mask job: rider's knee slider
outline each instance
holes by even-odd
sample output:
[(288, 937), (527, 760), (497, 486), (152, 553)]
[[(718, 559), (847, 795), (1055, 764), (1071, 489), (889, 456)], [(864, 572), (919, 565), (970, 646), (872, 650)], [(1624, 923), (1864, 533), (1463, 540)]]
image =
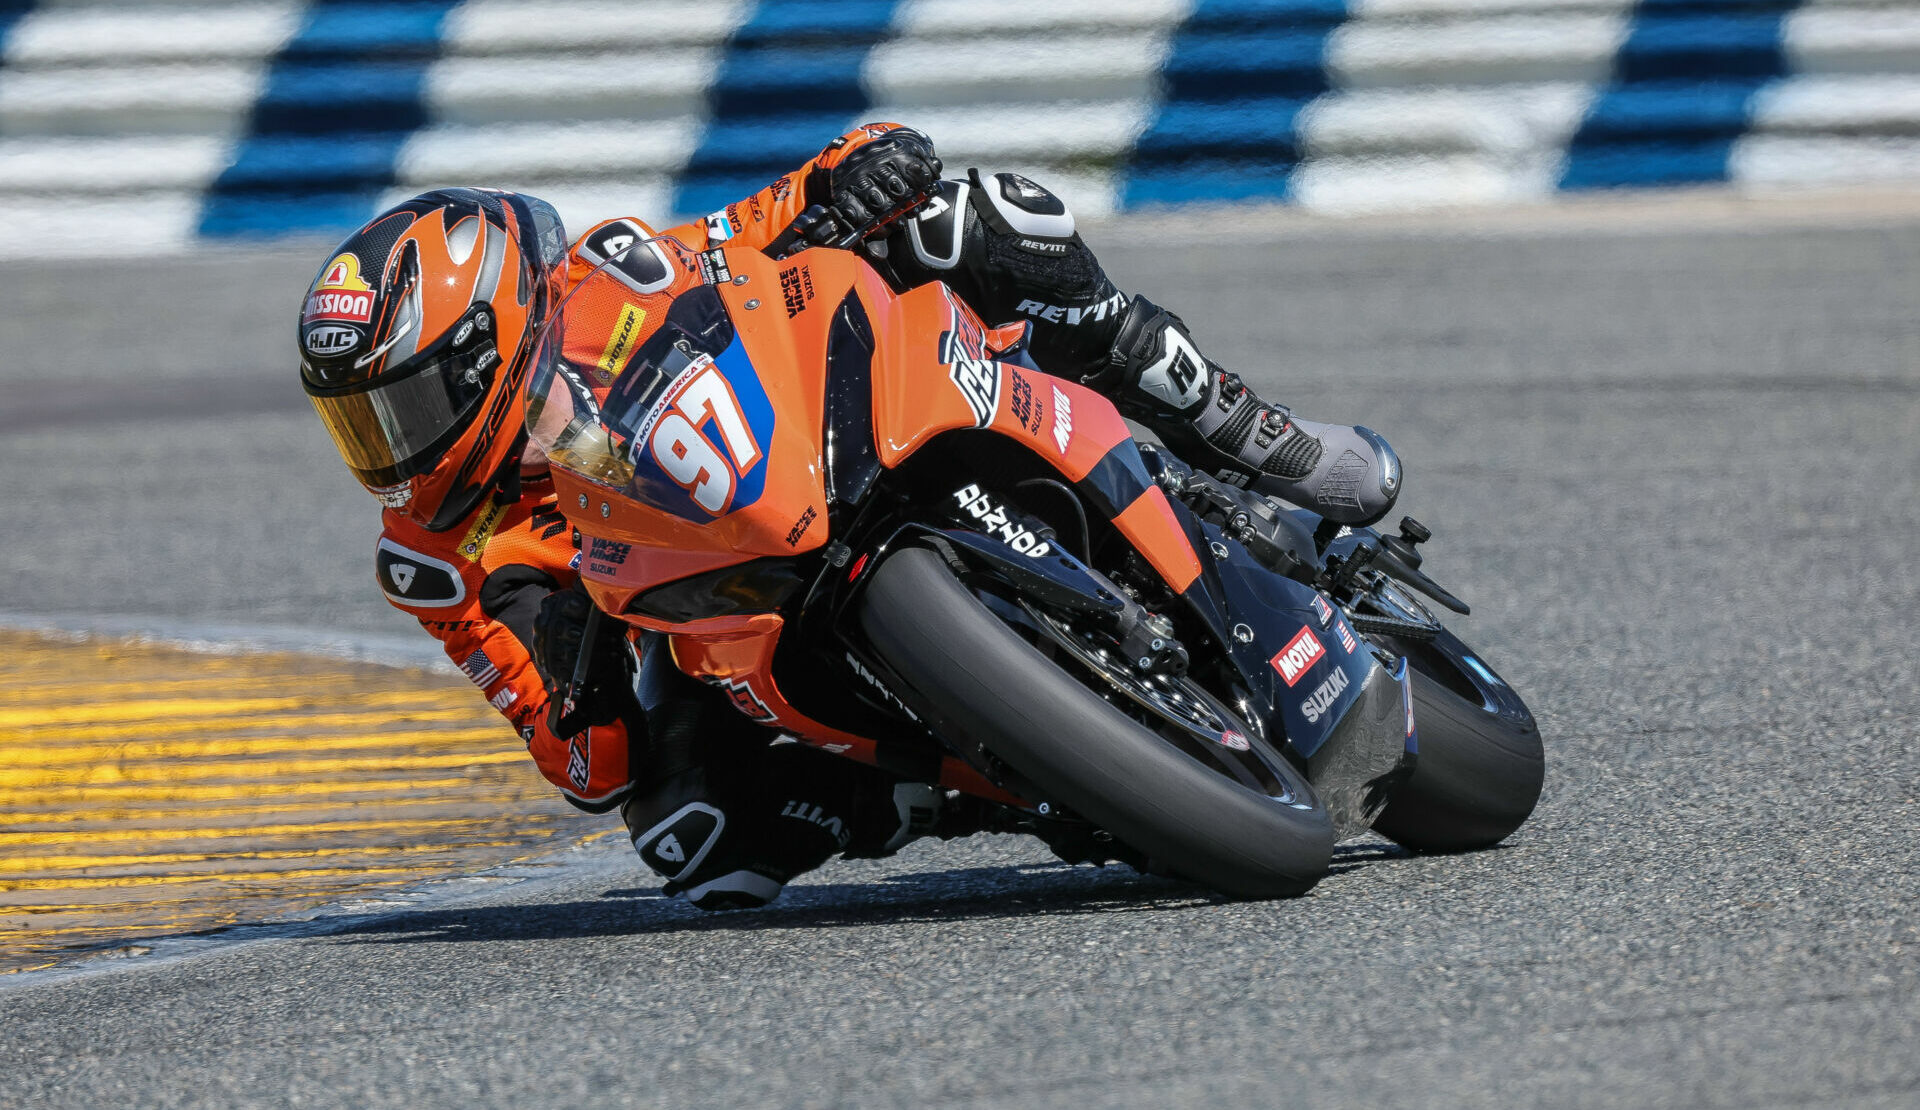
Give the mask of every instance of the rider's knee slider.
[(752, 869), (741, 869), (721, 875), (709, 881), (677, 891), (671, 883), (665, 889), (670, 897), (682, 897), (697, 908), (710, 912), (756, 908), (772, 903), (782, 892), (785, 884), (781, 880)]
[(725, 814), (719, 809), (704, 802), (691, 801), (649, 827), (632, 832), (632, 843), (643, 862), (658, 875), (670, 881), (694, 873), (719, 841), (726, 826)]

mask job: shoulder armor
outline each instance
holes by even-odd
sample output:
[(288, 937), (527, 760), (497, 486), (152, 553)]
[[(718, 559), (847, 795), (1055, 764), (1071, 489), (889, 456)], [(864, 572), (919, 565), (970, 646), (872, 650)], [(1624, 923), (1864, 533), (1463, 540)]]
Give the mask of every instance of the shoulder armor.
[(999, 171), (983, 181), (977, 170), (970, 170), (976, 207), (987, 221), (1002, 230), (1030, 239), (1069, 239), (1075, 232), (1073, 217), (1062, 200), (1043, 187), (1018, 174)]
[(908, 240), (913, 253), (922, 265), (935, 270), (949, 270), (958, 265), (963, 248), (964, 212), (972, 186), (965, 181), (943, 180), (938, 183), (932, 197), (924, 203), (919, 213), (907, 223)]
[(376, 547), (376, 575), (384, 594), (394, 604), (410, 608), (442, 608), (460, 604), (467, 598), (466, 587), (460, 571), (446, 561), (415, 551), (384, 535)]
[(619, 257), (608, 268), (608, 272), (639, 294), (648, 295), (662, 292), (672, 285), (677, 275), (660, 245), (652, 241), (655, 233), (638, 220), (617, 218), (598, 225), (581, 237), (574, 249), (575, 254), (590, 266), (599, 266), (610, 258)]

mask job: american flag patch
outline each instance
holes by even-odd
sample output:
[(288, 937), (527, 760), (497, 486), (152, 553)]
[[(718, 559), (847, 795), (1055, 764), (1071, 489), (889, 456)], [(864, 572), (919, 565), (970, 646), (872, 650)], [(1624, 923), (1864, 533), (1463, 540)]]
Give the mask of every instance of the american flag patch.
[(472, 653), (458, 666), (477, 686), (484, 689), (500, 678), (502, 674), (482, 649)]
[(1357, 651), (1357, 641), (1346, 619), (1340, 619), (1336, 626), (1336, 631), (1343, 647), (1350, 655)]

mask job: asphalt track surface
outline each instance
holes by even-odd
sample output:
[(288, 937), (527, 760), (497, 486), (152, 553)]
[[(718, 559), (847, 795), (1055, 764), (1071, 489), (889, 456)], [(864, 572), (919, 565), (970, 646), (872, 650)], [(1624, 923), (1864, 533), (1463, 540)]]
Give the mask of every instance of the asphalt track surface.
[[(617, 838), (402, 911), (288, 936), (154, 955), (0, 985), (0, 1106), (1228, 1106), (1909, 1107), (1920, 1103), (1920, 675), (1914, 542), (1920, 538), (1920, 208), (1879, 218), (1571, 227), (1278, 227), (1234, 241), (1215, 221), (1107, 226), (1095, 241), (1118, 278), (1183, 310), (1207, 349), (1310, 417), (1364, 420), (1396, 442), (1409, 470), (1404, 508), (1436, 530), (1427, 568), (1476, 606), (1457, 626), (1530, 700), (1548, 740), (1550, 777), (1537, 816), (1501, 849), (1461, 858), (1411, 858), (1377, 841), (1352, 845), (1309, 898), (1236, 905), (1126, 871), (1060, 868), (1037, 845), (1008, 837), (912, 847), (893, 860), (827, 867), (764, 912), (709, 916), (657, 898)], [(340, 471), (288, 373), (291, 316), (313, 256), (2, 268), (0, 451), (9, 527), (0, 538), (0, 611), (405, 633), (372, 592), (373, 506)]]

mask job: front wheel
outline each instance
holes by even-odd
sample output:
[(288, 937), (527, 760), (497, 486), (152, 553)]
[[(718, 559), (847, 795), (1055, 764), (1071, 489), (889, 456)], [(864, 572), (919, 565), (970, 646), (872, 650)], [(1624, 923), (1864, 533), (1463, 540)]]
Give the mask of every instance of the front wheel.
[(875, 572), (861, 603), (860, 623), (871, 644), (909, 688), (901, 693), (939, 734), (973, 740), (1048, 795), (1148, 857), (1151, 870), (1192, 880), (1234, 897), (1262, 898), (1303, 894), (1326, 873), (1334, 841), (1333, 824), (1302, 775), (1279, 757), (1277, 786), (1259, 790), (1203, 761), (1121, 706), (1127, 700), (1101, 688), (1097, 675), (1070, 673), (983, 606), (934, 551), (910, 548), (890, 555)]
[(1544, 751), (1537, 725), (1518, 695), (1449, 632), (1426, 644), (1395, 640), (1388, 646), (1410, 655), (1418, 752), (1411, 777), (1396, 788), (1373, 826), (1375, 831), (1416, 852), (1449, 853), (1491, 847), (1515, 831), (1532, 814), (1544, 782)]

